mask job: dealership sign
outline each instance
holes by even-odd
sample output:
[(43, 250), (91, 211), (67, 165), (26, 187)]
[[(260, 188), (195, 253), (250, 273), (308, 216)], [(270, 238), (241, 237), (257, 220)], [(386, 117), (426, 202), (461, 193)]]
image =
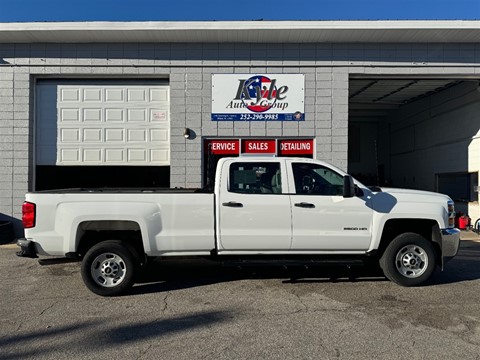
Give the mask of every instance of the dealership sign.
[(249, 139), (209, 139), (205, 141), (205, 143), (207, 154), (216, 155), (228, 155), (232, 156), (247, 155), (259, 155), (282, 156), (306, 156), (313, 157), (315, 148), (314, 141), (313, 139), (281, 139), (267, 138)]
[(241, 74), (212, 74), (212, 120), (217, 121), (304, 121), (304, 74), (273, 74), (263, 75)]

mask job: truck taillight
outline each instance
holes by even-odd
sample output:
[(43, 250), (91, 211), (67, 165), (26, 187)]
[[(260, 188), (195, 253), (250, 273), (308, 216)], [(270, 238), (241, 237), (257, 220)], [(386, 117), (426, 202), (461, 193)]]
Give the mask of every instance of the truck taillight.
[(26, 202), (24, 202), (22, 206), (22, 221), (24, 228), (31, 228), (35, 226), (36, 215), (35, 213), (36, 207), (34, 203)]

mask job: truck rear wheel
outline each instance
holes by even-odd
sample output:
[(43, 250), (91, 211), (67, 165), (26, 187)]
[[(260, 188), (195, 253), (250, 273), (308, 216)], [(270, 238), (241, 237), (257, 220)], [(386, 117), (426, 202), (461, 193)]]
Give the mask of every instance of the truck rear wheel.
[(428, 280), (432, 275), (436, 266), (436, 260), (435, 251), (432, 244), (423, 237), (415, 233), (405, 233), (396, 237), (387, 247), (380, 260), (380, 265), (386, 277), (393, 282), (403, 286), (414, 286), (419, 285)]
[(120, 295), (124, 293), (134, 285), (137, 266), (135, 257), (127, 247), (123, 245), (121, 241), (111, 240), (100, 242), (88, 250), (83, 259), (81, 269), (82, 278), (87, 288), (96, 294), (102, 296), (113, 296)]

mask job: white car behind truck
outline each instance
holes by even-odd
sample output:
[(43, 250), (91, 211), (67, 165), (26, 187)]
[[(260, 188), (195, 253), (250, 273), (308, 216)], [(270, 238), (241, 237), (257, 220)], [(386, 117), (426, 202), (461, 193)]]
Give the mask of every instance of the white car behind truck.
[(376, 259), (388, 279), (403, 286), (416, 286), (428, 280), (438, 265), (443, 270), (443, 265), (459, 251), (460, 231), (454, 228), (454, 203), (448, 196), (437, 193), (402, 189), (370, 189), (336, 167), (318, 160), (299, 158), (240, 158), (221, 158), (216, 169), (214, 191), (178, 189), (163, 189), (124, 190), (118, 189), (60, 190), (27, 193), (23, 209), (25, 237), (16, 242), (21, 247), (18, 256), (33, 257), (40, 255), (60, 256), (82, 260), (81, 273), (86, 286), (97, 295), (111, 296), (123, 293), (133, 285), (142, 266), (152, 257), (199, 256), (214, 259), (257, 259), (277, 261), (292, 259), (302, 260), (323, 258)]

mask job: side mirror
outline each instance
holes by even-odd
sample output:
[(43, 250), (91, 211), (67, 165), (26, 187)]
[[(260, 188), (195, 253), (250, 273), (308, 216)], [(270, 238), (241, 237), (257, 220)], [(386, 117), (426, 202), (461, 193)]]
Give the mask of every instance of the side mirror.
[(355, 196), (355, 186), (353, 180), (353, 179), (350, 175), (346, 175), (343, 179), (344, 180), (343, 193), (343, 197), (346, 198), (350, 198)]

